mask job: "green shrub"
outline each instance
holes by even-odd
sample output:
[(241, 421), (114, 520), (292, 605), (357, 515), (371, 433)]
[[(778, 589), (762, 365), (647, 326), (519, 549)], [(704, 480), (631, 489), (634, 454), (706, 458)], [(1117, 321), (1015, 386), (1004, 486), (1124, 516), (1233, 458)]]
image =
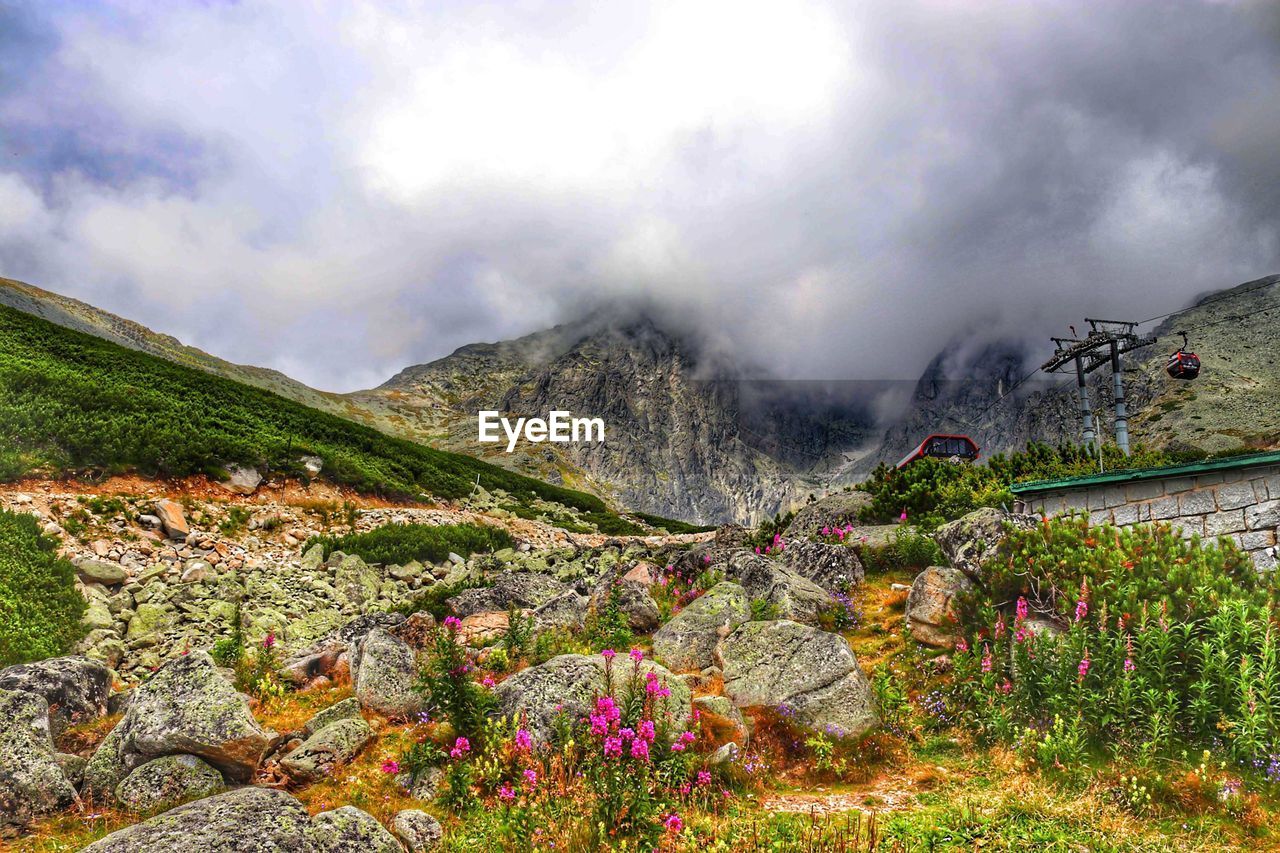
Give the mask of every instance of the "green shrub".
[(58, 656), (67, 653), (84, 632), (81, 619), (86, 610), (86, 603), (75, 587), (75, 570), (70, 562), (57, 556), (58, 541), (41, 533), (37, 520), (33, 515), (0, 510), (0, 667)]
[[(1092, 527), (1080, 516), (1047, 522), (1028, 531), (1015, 531), (983, 566), (984, 585), (958, 600), (958, 612), (967, 634), (954, 656), (956, 681), (969, 721), (990, 739), (1021, 740), (1031, 753), (1060, 762), (1087, 750), (1152, 759), (1189, 746), (1220, 750), (1247, 767), (1280, 751), (1280, 646), (1273, 627), (1274, 578), (1257, 575), (1249, 559), (1225, 539), (1210, 547), (1196, 539), (1184, 540), (1166, 525), (1125, 528)], [(1062, 633), (1035, 628), (1029, 620), (1042, 613), (1066, 628)]]
[(312, 537), (304, 546), (304, 550), (318, 544), (322, 546), (326, 558), (335, 551), (361, 556), (366, 562), (403, 565), (416, 560), (425, 563), (437, 563), (443, 561), (451, 551), (465, 557), (478, 552), (492, 552), (513, 546), (513, 540), (505, 530), (487, 525), (466, 524), (446, 525), (407, 524), (388, 524), (366, 532), (338, 536), (324, 535)]
[(497, 702), (491, 692), (470, 677), (472, 667), (464, 647), (457, 637), (458, 620), (451, 617), (445, 620), (441, 629), (436, 631), (434, 645), (419, 683), (419, 688), (427, 698), (434, 712), (449, 722), (455, 735), (466, 738), (478, 744), (482, 742), (488, 715)]
[(468, 589), (490, 586), (491, 581), (466, 579), (453, 583), (437, 582), (409, 601), (395, 607), (392, 611), (409, 615), (424, 611), (429, 613), (439, 622), (451, 614), (447, 600)]
[(651, 527), (657, 529), (665, 529), (668, 533), (673, 535), (706, 532), (716, 529), (711, 525), (697, 525), (686, 522), (655, 515), (637, 512), (629, 513)]
[(947, 564), (945, 557), (933, 537), (914, 528), (905, 526), (893, 532), (889, 541), (885, 545), (864, 547), (861, 552), (861, 558), (867, 570), (873, 572), (883, 572), (902, 569), (920, 569), (932, 566), (943, 566)]
[(600, 608), (589, 613), (585, 625), (584, 635), (589, 645), (595, 650), (611, 649), (615, 650), (628, 649), (635, 639), (626, 615), (621, 608), (622, 585), (616, 582), (611, 588), (603, 604)]

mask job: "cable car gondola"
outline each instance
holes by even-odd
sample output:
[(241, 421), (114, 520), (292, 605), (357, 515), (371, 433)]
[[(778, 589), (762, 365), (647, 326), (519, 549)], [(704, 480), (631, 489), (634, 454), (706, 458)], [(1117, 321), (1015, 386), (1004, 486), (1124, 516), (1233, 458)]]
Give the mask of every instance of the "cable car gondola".
[(901, 469), (918, 459), (925, 457), (969, 461), (976, 459), (979, 454), (979, 447), (968, 435), (932, 434), (896, 464), (896, 468)]
[(1183, 346), (1169, 356), (1166, 368), (1169, 377), (1180, 380), (1194, 380), (1200, 372), (1201, 363), (1199, 357), (1193, 352), (1187, 352), (1187, 335), (1185, 331), (1180, 333), (1183, 338)]

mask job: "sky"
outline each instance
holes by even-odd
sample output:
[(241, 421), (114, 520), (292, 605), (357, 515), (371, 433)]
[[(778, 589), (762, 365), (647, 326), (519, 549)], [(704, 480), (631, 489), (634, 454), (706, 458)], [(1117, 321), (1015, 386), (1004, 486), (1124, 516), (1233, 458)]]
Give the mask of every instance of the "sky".
[(911, 379), (948, 343), (1004, 336), (1038, 342), (1089, 315), (1139, 319), (1169, 312), (1201, 293), (1280, 271), (1280, 1), (1217, 2), (900, 0), (850, 3), (732, 0), (489, 3), (83, 2), (0, 0), (0, 273), (92, 303), (233, 361), (274, 367), (318, 388), (343, 391), (376, 386), (406, 365), (436, 359), (467, 343), (516, 337), (612, 304), (656, 303), (722, 351), (791, 379)]

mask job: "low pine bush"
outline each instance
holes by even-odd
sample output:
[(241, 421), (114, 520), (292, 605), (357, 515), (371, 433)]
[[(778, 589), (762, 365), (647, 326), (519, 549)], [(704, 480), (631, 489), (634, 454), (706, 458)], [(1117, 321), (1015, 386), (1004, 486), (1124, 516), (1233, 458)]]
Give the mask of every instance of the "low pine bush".
[(65, 654), (83, 634), (81, 620), (87, 604), (75, 587), (75, 570), (70, 562), (57, 556), (58, 541), (42, 534), (35, 516), (0, 510), (0, 668), (14, 664), (44, 659)]
[(367, 562), (386, 564), (406, 564), (410, 562), (438, 563), (453, 552), (465, 557), (473, 553), (492, 552), (513, 546), (513, 540), (505, 530), (485, 525), (468, 524), (446, 525), (404, 524), (389, 524), (365, 532), (336, 536), (326, 535), (313, 537), (306, 542), (305, 550), (317, 544), (322, 544), (326, 558), (334, 551), (357, 555)]
[(988, 738), (1019, 742), (1026, 752), (1049, 766), (1068, 771), (1088, 753), (1151, 759), (1191, 748), (1213, 750), (1247, 769), (1265, 767), (1280, 751), (1280, 643), (1274, 628), (1274, 578), (1257, 574), (1248, 558), (1225, 539), (1213, 544), (1183, 539), (1166, 525), (1126, 528), (1094, 527), (1082, 516), (1046, 521), (1035, 529), (1014, 532), (983, 567), (983, 585), (959, 601), (960, 620), (967, 630), (955, 653), (955, 687), (966, 719)]

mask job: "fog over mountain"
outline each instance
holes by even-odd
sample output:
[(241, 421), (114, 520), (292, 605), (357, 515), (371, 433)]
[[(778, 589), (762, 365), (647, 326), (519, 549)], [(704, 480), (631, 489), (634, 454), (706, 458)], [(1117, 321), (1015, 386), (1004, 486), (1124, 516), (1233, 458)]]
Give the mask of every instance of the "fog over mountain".
[(1280, 5), (1273, 2), (1112, 2), (660, 3), (373, 4), (306, 8), (282, 1), (249, 4), (0, 3), (0, 271), (124, 315), (230, 361), (272, 367), (323, 390), (375, 388), (408, 364), (427, 363), (473, 341), (505, 340), (580, 318), (595, 306), (638, 297), (682, 318), (706, 348), (789, 379), (915, 381), (947, 341), (1012, 337), (1037, 343), (1087, 314), (1141, 318), (1176, 309), (1198, 294), (1275, 271), (1280, 251)]

